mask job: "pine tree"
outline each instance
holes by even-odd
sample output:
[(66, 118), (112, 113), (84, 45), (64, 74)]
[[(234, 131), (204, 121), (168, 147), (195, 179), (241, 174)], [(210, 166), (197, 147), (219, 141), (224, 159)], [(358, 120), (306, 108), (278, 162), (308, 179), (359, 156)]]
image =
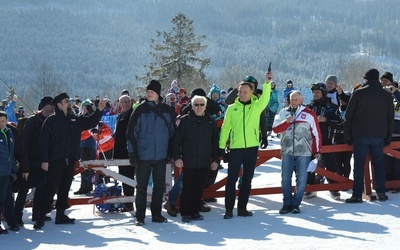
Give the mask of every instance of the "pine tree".
[(208, 85), (203, 71), (210, 63), (210, 59), (197, 56), (198, 52), (203, 50), (208, 46), (201, 42), (207, 37), (205, 35), (197, 36), (194, 34), (193, 20), (189, 20), (184, 14), (179, 13), (171, 20), (174, 25), (171, 32), (157, 31), (157, 37), (160, 39), (151, 39), (151, 50), (150, 54), (155, 61), (145, 66), (149, 71), (144, 77), (136, 77), (141, 80), (146, 84), (152, 79), (156, 79), (162, 84), (164, 91), (168, 91), (170, 84), (173, 80), (177, 80), (180, 86), (190, 90), (196, 87), (204, 87)]

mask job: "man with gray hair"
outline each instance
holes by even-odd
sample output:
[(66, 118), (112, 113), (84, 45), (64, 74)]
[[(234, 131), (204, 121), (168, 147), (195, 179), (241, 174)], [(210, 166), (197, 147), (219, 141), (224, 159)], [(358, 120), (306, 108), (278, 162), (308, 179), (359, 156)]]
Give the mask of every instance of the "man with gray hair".
[[(128, 95), (125, 94), (118, 98), (119, 108), (121, 111), (118, 115), (116, 119), (116, 127), (114, 137), (113, 159), (125, 159), (129, 158), (129, 156), (126, 145), (127, 142), (126, 133), (130, 117), (133, 111), (131, 99)], [(119, 173), (124, 176), (133, 179), (135, 174), (135, 166), (131, 165), (129, 166), (118, 166)], [(125, 196), (134, 196), (134, 187), (131, 186), (124, 183), (122, 183), (123, 192)], [(133, 202), (124, 203), (124, 206), (121, 212), (129, 212), (134, 210)]]
[(182, 117), (174, 136), (173, 143), (173, 157), (175, 161), (175, 166), (183, 169), (183, 184), (181, 196), (180, 210), (183, 222), (189, 222), (193, 220), (203, 220), (203, 216), (199, 214), (201, 206), (201, 197), (208, 178), (209, 169), (217, 170), (219, 162), (218, 137), (219, 138), (217, 126), (215, 121), (206, 110), (207, 102), (206, 97), (196, 95), (191, 100), (192, 111)]
[[(283, 206), (279, 212), (280, 214), (295, 213), (300, 213), (300, 206), (307, 183), (307, 170), (312, 155), (316, 158), (320, 157), (319, 153), (321, 148), (322, 142), (318, 119), (316, 115), (312, 110), (301, 105), (303, 102), (303, 94), (299, 91), (293, 91), (290, 95), (290, 105), (280, 110), (278, 115), (273, 124), (273, 132), (281, 134), (281, 145), (282, 165), (281, 182), (283, 194)], [(292, 195), (292, 180), (293, 170), (296, 174), (296, 185), (294, 193)]]

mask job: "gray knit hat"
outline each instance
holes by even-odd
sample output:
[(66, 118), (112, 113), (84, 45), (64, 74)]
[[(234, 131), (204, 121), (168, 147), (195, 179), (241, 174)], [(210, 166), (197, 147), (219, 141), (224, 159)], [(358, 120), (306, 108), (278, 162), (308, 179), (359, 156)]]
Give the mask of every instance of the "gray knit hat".
[(338, 81), (337, 77), (334, 75), (328, 75), (325, 81), (325, 83), (329, 81), (331, 81), (335, 83), (336, 86), (338, 82)]

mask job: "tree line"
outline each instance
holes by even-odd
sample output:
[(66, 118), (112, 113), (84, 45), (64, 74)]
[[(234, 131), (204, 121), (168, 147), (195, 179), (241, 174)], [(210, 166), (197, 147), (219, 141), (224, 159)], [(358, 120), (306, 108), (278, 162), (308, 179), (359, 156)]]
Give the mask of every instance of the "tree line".
[[(168, 1), (98, 1), (94, 2), (57, 0), (53, 1), (41, 0), (34, 3), (27, 1), (6, 1), (0, 8), (1, 38), (0, 76), (16, 89), (20, 96), (32, 99), (33, 107), (40, 98), (31, 94), (38, 76), (44, 67), (56, 75), (59, 83), (73, 95), (94, 98), (94, 94), (116, 96), (124, 87), (133, 91), (145, 83), (135, 77), (144, 76), (148, 71), (147, 65), (154, 63), (151, 44), (152, 39), (157, 39), (157, 32), (170, 32), (175, 25), (170, 22), (178, 13), (182, 13), (193, 22), (195, 34), (199, 36), (206, 35), (201, 43), (207, 47), (198, 53), (198, 58), (209, 58), (210, 64), (203, 70), (206, 87), (215, 83), (226, 89), (237, 84), (245, 75), (251, 74), (262, 81), (268, 62), (272, 60), (278, 89), (282, 89), (289, 78), (298, 86), (304, 88), (314, 82), (323, 81), (328, 74), (335, 74), (350, 87), (362, 79), (363, 67), (375, 67), (382, 71), (392, 71), (399, 79), (400, 37), (396, 35), (399, 29), (400, 17), (396, 11), (397, 0), (363, 1), (338, 1), (318, 0), (280, 1), (264, 0), (242, 1), (237, 0), (203, 1), (174, 0)], [(183, 80), (182, 85), (199, 82), (200, 77), (190, 80)]]

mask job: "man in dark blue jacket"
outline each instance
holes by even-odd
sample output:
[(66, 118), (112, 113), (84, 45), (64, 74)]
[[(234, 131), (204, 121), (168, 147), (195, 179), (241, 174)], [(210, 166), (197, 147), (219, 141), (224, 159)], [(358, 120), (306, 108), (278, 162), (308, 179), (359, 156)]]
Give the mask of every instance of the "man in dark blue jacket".
[[(7, 122), (8, 120), (6, 112), (0, 110), (0, 217), (1, 217), (3, 210), (9, 203), (9, 199), (11, 195), (11, 188), (10, 181), (12, 176), (15, 176), (16, 172), (16, 165), (14, 151), (14, 135), (11, 130), (7, 126)], [(0, 224), (0, 234), (7, 234), (9, 230), (3, 229)]]
[(161, 209), (165, 184), (166, 164), (168, 156), (168, 150), (169, 142), (173, 135), (175, 130), (175, 118), (169, 106), (162, 102), (162, 98), (160, 98), (161, 84), (153, 79), (147, 87), (146, 94), (146, 99), (135, 109), (130, 118), (127, 130), (127, 144), (131, 165), (136, 166), (137, 192), (135, 204), (136, 206), (136, 220), (135, 224), (141, 227), (144, 223), (146, 208), (147, 188), (151, 172), (152, 173), (154, 185), (151, 204), (152, 222), (159, 222), (157, 223), (167, 222), (167, 219), (161, 215)]
[(74, 163), (80, 159), (80, 140), (82, 131), (95, 127), (101, 119), (102, 113), (107, 101), (104, 100), (98, 104), (98, 107), (92, 115), (87, 117), (82, 116), (77, 117), (73, 111), (69, 100), (69, 96), (64, 92), (55, 97), (52, 103), (55, 107), (55, 114), (48, 117), (43, 124), (40, 135), (39, 144), (42, 170), (47, 171), (47, 180), (40, 208), (39, 217), (34, 225), (34, 229), (41, 229), (44, 225), (46, 214), (53, 202), (53, 197), (57, 192), (57, 200), (56, 207), (57, 211), (55, 219), (55, 224), (73, 224), (75, 220), (64, 214), (65, 210), (68, 206), (68, 195), (74, 174)]

